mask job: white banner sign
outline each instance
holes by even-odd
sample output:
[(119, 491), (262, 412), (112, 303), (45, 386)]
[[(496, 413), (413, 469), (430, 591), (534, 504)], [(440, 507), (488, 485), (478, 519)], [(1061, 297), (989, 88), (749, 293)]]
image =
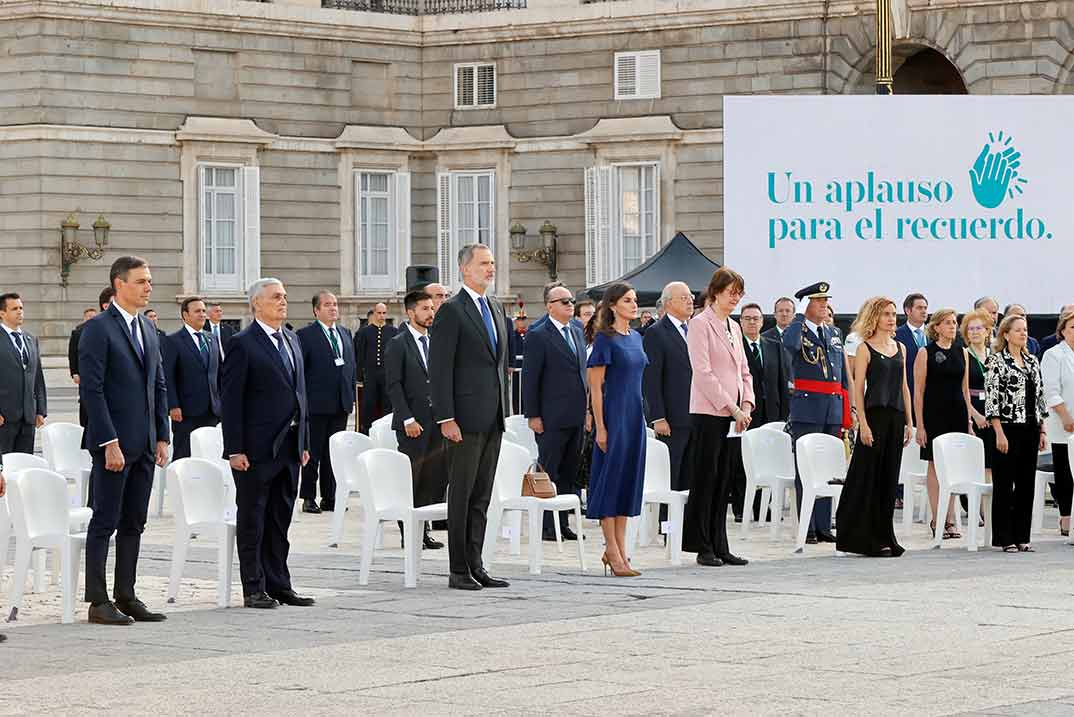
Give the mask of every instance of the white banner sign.
[(1001, 304), (1023, 303), (1031, 313), (1057, 313), (1061, 304), (1074, 302), (1074, 172), (1074, 97), (1046, 96), (758, 97), (725, 97), (724, 107), (725, 199), (725, 263), (745, 276), (748, 296), (770, 310), (773, 300), (819, 280), (831, 283), (834, 307), (840, 314), (854, 314), (867, 297), (887, 294), (900, 305), (907, 292), (924, 292), (933, 310), (947, 305), (964, 312), (982, 295), (995, 295)]

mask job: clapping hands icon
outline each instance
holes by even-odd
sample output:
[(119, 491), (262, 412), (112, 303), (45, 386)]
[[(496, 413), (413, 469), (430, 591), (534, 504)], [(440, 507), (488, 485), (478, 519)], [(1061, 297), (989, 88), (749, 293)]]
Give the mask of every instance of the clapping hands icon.
[(985, 144), (969, 172), (973, 194), (978, 202), (983, 206), (990, 209), (998, 207), (1008, 195), (1013, 197), (1015, 192), (1022, 193), (1021, 185), (1027, 183), (1025, 179), (1019, 176), (1020, 159), (1021, 155), (1011, 144), (1012, 138), (1000, 132), (998, 137), (989, 132), (989, 142)]

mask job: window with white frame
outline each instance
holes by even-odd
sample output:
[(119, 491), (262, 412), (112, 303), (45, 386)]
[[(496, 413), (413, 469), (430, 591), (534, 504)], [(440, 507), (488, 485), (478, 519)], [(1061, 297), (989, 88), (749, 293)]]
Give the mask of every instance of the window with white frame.
[(585, 170), (585, 200), (586, 282), (591, 286), (615, 279), (646, 261), (658, 251), (660, 245), (659, 230), (660, 225), (659, 214), (660, 200), (659, 163), (648, 162), (593, 167)]
[(410, 174), (406, 172), (362, 169), (355, 172), (355, 231), (358, 289), (400, 290), (404, 288), (405, 280), (403, 270), (410, 260)]
[(438, 263), (442, 281), (450, 286), (458, 286), (457, 254), (460, 248), (468, 244), (479, 243), (490, 247), (495, 255), (496, 179), (494, 170), (445, 172), (438, 175)]
[(472, 63), (454, 65), (454, 92), (456, 109), (493, 108), (496, 104), (496, 73), (495, 64), (489, 63)]
[(615, 53), (614, 60), (614, 99), (619, 100), (642, 99), (656, 99), (661, 97), (661, 59), (659, 50)]
[(257, 278), (260, 272), (260, 199), (259, 168), (239, 165), (201, 165), (198, 169), (199, 186), (198, 197), (199, 233), (199, 285), (203, 291), (242, 291), (248, 283)]

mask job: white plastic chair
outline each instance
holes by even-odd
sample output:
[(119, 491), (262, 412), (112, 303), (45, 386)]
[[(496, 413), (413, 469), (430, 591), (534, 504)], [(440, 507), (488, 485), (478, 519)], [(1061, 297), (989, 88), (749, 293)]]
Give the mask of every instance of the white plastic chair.
[[(968, 501), (968, 517), (964, 542), (969, 551), (976, 551), (978, 547), (977, 539), (978, 523), (977, 516), (981, 515), (982, 499), (987, 498), (985, 536), (986, 544), (991, 542), (992, 525), (990, 500), (992, 493), (992, 485), (985, 482), (984, 447), (982, 439), (972, 435), (961, 433), (947, 433), (936, 438), (933, 443), (936, 472), (939, 485), (939, 495), (938, 506), (948, 506), (952, 494), (966, 494)], [(938, 519), (932, 546), (937, 549), (941, 547), (943, 539), (941, 524)]]
[(646, 426), (646, 433), (647, 439), (656, 439), (656, 433), (653, 428)]
[(635, 546), (648, 543), (652, 531), (649, 525), (651, 515), (659, 516), (660, 505), (667, 505), (667, 554), (672, 566), (681, 566), (684, 508), (689, 496), (689, 490), (677, 491), (671, 489), (671, 467), (668, 446), (655, 438), (647, 438), (646, 458), (643, 482), (642, 513), (629, 519), (626, 546), (630, 558)]
[(220, 426), (209, 426), (196, 429), (190, 434), (191, 457), (209, 460), (225, 460), (223, 456), (224, 452), (222, 430)]
[(371, 424), (369, 432), (369, 436), (374, 442), (376, 447), (392, 450), (398, 450), (398, 437), (391, 424), (392, 415), (388, 414)]
[[(381, 523), (403, 521), (405, 533), (412, 538), (405, 541), (404, 558), (404, 587), (415, 588), (420, 570), (422, 524), (427, 521), (447, 519), (447, 504), (441, 503), (420, 507), (413, 507), (413, 486), (410, 460), (405, 454), (387, 449), (375, 448), (361, 453), (357, 459), (359, 467), (357, 474), (365, 521), (365, 532), (361, 550), (360, 585), (367, 585), (378, 533)], [(343, 508), (337, 502), (337, 510)]]
[(219, 459), (184, 458), (171, 463), (165, 471), (170, 493), (178, 498), (174, 511), (176, 524), (168, 592), (168, 603), (175, 603), (191, 538), (196, 533), (215, 533), (218, 538), (218, 567), (217, 606), (228, 607), (230, 603), (232, 568), (232, 557), (235, 553), (235, 541), (236, 523), (232, 515), (235, 502), (234, 483), (230, 474), (223, 472)]
[[(903, 449), (902, 453), (898, 483), (903, 486), (903, 513), (902, 518), (904, 531), (910, 531), (914, 520), (918, 494), (922, 493), (921, 497), (922, 513), (927, 515), (929, 503), (927, 495), (927, 479), (928, 463), (920, 457), (921, 447), (912, 439)], [(911, 429), (914, 436), (915, 429)]]
[(766, 428), (775, 430), (780, 432), (784, 432), (785, 428), (785, 422), (781, 421), (774, 421), (763, 424), (762, 428)]
[(46, 424), (41, 430), (42, 440), (42, 453), (51, 470), (62, 475), (75, 486), (77, 498), (71, 502), (74, 507), (86, 507), (88, 500), (88, 477), (92, 462), (89, 452), (81, 448), (83, 428), (77, 424), (59, 422)]
[(505, 428), (516, 431), (520, 434), (530, 430), (527, 418), (521, 414), (513, 414), (505, 418)]
[(1055, 483), (1054, 472), (1048, 471), (1036, 470), (1034, 498), (1032, 513), (1032, 532), (1037, 535), (1043, 531), (1044, 514), (1046, 494), (1049, 485)]
[(554, 519), (562, 510), (573, 510), (579, 527), (577, 544), (578, 554), (581, 570), (586, 571), (581, 527), (582, 523), (581, 502), (578, 496), (573, 494), (558, 495), (552, 498), (525, 497), (521, 495), (523, 477), (531, 465), (532, 459), (525, 447), (505, 441), (501, 445), (487, 517), (487, 521), (482, 556), (484, 566), (489, 567), (494, 556), (497, 537), (506, 511), (527, 512), (529, 529), (529, 572), (535, 575), (540, 574), (543, 549), (543, 515), (545, 511), (553, 511)]
[(847, 471), (846, 455), (843, 442), (837, 437), (820, 433), (806, 434), (798, 439), (796, 445), (796, 454), (798, 470), (802, 485), (802, 498), (795, 552), (802, 553), (816, 498), (832, 497), (834, 514), (843, 485), (828, 483), (833, 479), (844, 479)]
[(335, 508), (333, 513), (329, 547), (338, 547), (342, 539), (347, 503), (350, 495), (360, 491), (358, 476), (360, 468), (358, 460), (359, 455), (378, 446), (371, 437), (357, 432), (344, 430), (333, 434), (329, 440), (329, 456), (336, 481)]
[[(769, 428), (769, 423), (758, 429), (747, 431), (742, 435), (742, 456), (746, 477), (746, 487), (741, 534), (742, 540), (747, 537), (752, 515), (752, 501), (757, 489), (762, 491), (759, 514), (760, 522), (764, 522), (764, 516), (771, 511), (771, 537), (779, 539), (787, 490), (794, 490), (795, 483), (794, 456), (789, 435), (781, 429)], [(792, 499), (790, 505), (794, 528), (796, 533), (798, 520), (796, 501)]]
[(507, 430), (513, 432), (513, 437), (508, 440), (525, 448), (531, 454), (531, 460), (537, 460), (539, 452), (536, 440), (536, 435), (530, 427), (527, 418), (518, 414), (507, 417), (505, 421), (505, 434), (504, 439), (508, 438)]
[[(154, 465), (154, 481), (153, 492), (154, 496), (151, 496), (151, 502), (155, 501), (156, 507), (154, 512), (157, 517), (163, 516), (164, 502), (168, 484), (166, 469), (172, 461), (173, 453), (173, 444), (169, 442), (167, 445), (167, 451), (165, 464), (163, 467), (158, 465)], [(172, 510), (179, 510), (176, 506)]]
[(33, 553), (38, 550), (52, 550), (60, 552), (63, 612), (62, 622), (73, 623), (75, 594), (78, 583), (78, 572), (86, 536), (85, 532), (71, 533), (67, 478), (44, 468), (30, 468), (5, 475), (9, 483), (7, 497), (16, 539), (16, 555), (9, 600), (11, 609), (8, 621), (15, 621), (22, 599)]

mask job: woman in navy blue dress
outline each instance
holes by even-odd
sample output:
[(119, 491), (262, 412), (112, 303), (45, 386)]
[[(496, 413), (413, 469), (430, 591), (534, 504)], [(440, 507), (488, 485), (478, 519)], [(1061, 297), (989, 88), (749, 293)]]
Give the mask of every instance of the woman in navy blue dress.
[(648, 360), (643, 347), (641, 335), (630, 329), (629, 322), (636, 318), (638, 313), (636, 293), (628, 283), (615, 283), (606, 290), (599, 309), (587, 328), (587, 340), (593, 344), (588, 363), (588, 376), (596, 435), (588, 490), (587, 517), (600, 520), (606, 546), (601, 562), (617, 576), (626, 577), (641, 575), (629, 567), (626, 557), (626, 529), (628, 517), (640, 515), (646, 450), (646, 437), (642, 393), (642, 375)]

